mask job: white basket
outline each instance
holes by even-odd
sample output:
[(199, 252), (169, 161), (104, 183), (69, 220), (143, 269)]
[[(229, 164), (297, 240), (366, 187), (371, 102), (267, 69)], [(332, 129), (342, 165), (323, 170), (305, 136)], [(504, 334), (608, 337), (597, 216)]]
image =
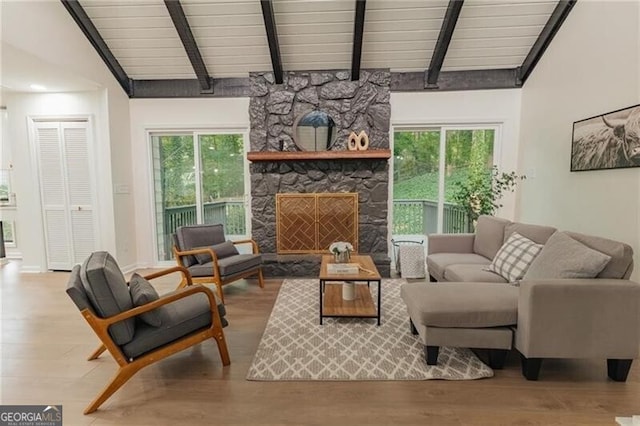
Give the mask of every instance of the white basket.
[(424, 246), (416, 244), (411, 245), (407, 244), (402, 244), (398, 246), (397, 268), (402, 278), (425, 278), (426, 275), (425, 270), (425, 263)]

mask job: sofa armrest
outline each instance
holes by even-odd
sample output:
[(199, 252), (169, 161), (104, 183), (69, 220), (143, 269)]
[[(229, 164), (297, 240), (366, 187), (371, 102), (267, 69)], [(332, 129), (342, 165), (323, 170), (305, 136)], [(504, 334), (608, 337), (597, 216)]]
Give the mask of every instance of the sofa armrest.
[(428, 254), (441, 253), (473, 253), (473, 249), (475, 234), (469, 233), (462, 233), (460, 234), (432, 234), (428, 235)]
[(599, 358), (630, 359), (638, 357), (640, 350), (640, 284), (628, 280), (610, 279), (557, 279), (551, 280), (521, 281), (518, 308), (518, 319), (515, 346), (527, 358)]

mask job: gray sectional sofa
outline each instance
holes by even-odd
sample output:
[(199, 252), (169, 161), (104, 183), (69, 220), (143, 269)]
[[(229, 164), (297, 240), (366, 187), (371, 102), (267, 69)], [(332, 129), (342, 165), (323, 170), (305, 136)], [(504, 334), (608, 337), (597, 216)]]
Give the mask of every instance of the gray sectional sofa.
[[(607, 358), (608, 376), (615, 381), (625, 381), (632, 362), (640, 353), (640, 285), (629, 280), (633, 267), (633, 251), (629, 245), (608, 239), (570, 232), (557, 231), (554, 227), (517, 223), (490, 216), (480, 216), (474, 234), (429, 234), (427, 264), (431, 283), (418, 282), (402, 285), (401, 294), (407, 306), (412, 332), (419, 335), (425, 347), (425, 355), (428, 364), (436, 364), (439, 346), (451, 346), (490, 349), (490, 365), (500, 369), (507, 353), (514, 347), (521, 353), (523, 373), (528, 380), (537, 380), (543, 358)], [(504, 244), (521, 235), (539, 246), (539, 251), (521, 279), (511, 282), (499, 274), (488, 270)]]

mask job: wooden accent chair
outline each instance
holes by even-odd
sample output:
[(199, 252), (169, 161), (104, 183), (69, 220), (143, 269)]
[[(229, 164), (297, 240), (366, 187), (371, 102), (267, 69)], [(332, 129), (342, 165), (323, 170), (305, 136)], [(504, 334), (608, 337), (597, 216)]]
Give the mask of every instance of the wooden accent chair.
[[(224, 305), (217, 302), (214, 292), (204, 286), (192, 285), (188, 271), (180, 267), (175, 267), (136, 279), (149, 287), (148, 280), (180, 271), (184, 278), (178, 289), (147, 303), (134, 306), (134, 277), (131, 281), (131, 292), (122, 273), (113, 257), (108, 252), (95, 252), (90, 255), (84, 263), (73, 268), (66, 291), (71, 298), (102, 343), (87, 359), (94, 360), (107, 349), (119, 365), (119, 369), (111, 381), (95, 399), (85, 408), (84, 415), (96, 410), (140, 369), (210, 338), (216, 341), (223, 365), (230, 365), (230, 360), (223, 330), (226, 325)], [(160, 322), (156, 326), (149, 325), (143, 314), (152, 315)]]
[[(262, 270), (262, 259), (256, 242), (250, 239), (235, 241), (226, 241), (223, 225), (219, 224), (206, 224), (204, 225), (193, 225), (178, 227), (174, 236), (174, 244), (173, 251), (178, 265), (187, 269), (190, 273), (194, 283), (214, 283), (217, 287), (220, 298), (224, 304), (222, 286), (237, 280), (255, 275), (257, 275), (260, 288), (264, 288), (264, 280)], [(252, 254), (240, 254), (236, 248), (239, 244), (251, 244)]]

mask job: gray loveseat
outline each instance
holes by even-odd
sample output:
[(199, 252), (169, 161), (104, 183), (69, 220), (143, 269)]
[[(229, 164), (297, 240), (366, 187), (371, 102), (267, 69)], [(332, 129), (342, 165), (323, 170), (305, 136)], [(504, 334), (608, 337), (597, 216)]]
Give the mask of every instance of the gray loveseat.
[[(608, 376), (617, 381), (625, 381), (632, 362), (640, 353), (640, 285), (629, 280), (633, 267), (633, 251), (627, 244), (603, 238), (570, 232), (561, 232), (552, 227), (517, 223), (489, 216), (480, 216), (475, 234), (438, 234), (429, 236), (427, 263), (430, 280), (438, 283), (412, 283), (403, 285), (401, 292), (410, 316), (412, 332), (419, 335), (424, 345), (427, 364), (436, 364), (439, 346), (453, 346), (490, 349), (490, 365), (500, 369), (508, 351), (514, 347), (521, 353), (524, 376), (530, 380), (537, 380), (543, 358), (607, 358)], [(487, 270), (495, 256), (514, 232), (543, 246), (548, 242), (529, 269), (537, 272), (512, 284), (501, 275)], [(596, 255), (605, 255), (605, 266), (592, 278), (586, 278), (594, 271), (581, 271), (588, 268), (588, 256), (571, 249), (553, 250), (551, 241), (575, 243)], [(564, 275), (568, 278), (553, 278), (554, 274)]]

